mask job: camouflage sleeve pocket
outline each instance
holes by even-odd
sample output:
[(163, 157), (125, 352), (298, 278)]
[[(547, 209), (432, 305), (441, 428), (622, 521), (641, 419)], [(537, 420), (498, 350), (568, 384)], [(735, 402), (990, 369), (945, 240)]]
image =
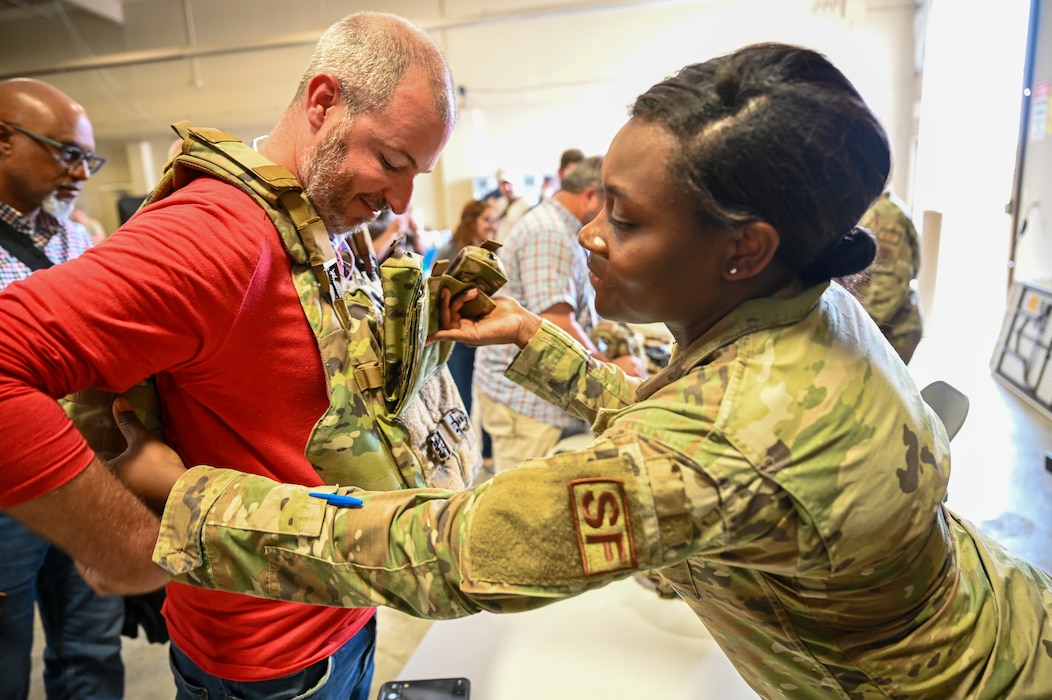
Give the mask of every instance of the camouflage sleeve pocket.
[(298, 548), (320, 539), (341, 510), (322, 499), (310, 496), (311, 492), (334, 493), (339, 489), (335, 486), (304, 487), (297, 485), (276, 483), (266, 477), (241, 473), (232, 470), (198, 466), (187, 471), (176, 484), (171, 494), (183, 507), (166, 508), (152, 558), (177, 580), (204, 587), (258, 594), (261, 573), (270, 567), (268, 551), (275, 548)]
[(232, 484), (216, 503), (210, 512), (218, 525), (232, 529), (245, 530), (267, 534), (315, 537), (321, 533), (326, 518), (327, 502), (323, 499), (311, 496), (310, 492), (325, 493), (335, 493), (338, 487), (322, 486), (306, 489), (298, 485), (284, 484), (275, 486), (271, 481), (261, 477), (246, 476)]

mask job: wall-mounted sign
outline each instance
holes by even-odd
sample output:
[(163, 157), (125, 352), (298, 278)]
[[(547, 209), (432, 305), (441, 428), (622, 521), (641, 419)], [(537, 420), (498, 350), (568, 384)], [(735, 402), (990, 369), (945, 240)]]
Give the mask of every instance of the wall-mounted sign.
[(1034, 84), (1031, 97), (1031, 107), (1029, 137), (1031, 141), (1043, 140), (1048, 132), (1049, 102), (1051, 84), (1048, 80)]

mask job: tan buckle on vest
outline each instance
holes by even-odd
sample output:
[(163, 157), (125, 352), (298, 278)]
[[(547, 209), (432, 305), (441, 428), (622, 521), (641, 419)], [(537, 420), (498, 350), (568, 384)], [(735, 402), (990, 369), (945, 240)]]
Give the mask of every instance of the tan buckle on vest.
[(383, 372), (382, 368), (378, 363), (366, 365), (360, 365), (354, 369), (354, 376), (360, 390), (365, 391), (380, 388), (383, 384)]

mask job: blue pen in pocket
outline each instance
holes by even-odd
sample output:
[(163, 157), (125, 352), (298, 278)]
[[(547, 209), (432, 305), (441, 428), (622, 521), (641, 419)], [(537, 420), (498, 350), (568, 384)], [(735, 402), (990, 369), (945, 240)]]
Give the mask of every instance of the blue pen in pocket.
[(361, 499), (354, 497), (345, 495), (330, 493), (310, 492), (308, 496), (319, 498), (325, 500), (331, 505), (348, 508), (361, 508), (364, 504)]

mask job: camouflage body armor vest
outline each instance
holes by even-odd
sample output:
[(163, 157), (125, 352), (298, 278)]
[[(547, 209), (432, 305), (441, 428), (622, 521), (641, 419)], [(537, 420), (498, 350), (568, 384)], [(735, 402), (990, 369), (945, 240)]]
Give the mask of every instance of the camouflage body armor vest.
[(325, 483), (375, 490), (427, 487), (463, 489), (482, 460), (455, 384), (445, 364), (453, 344), (447, 342), (424, 345), (428, 330), (433, 324), (427, 280), (422, 269), (422, 256), (399, 251), (377, 266), (367, 234), (356, 235), (350, 283), (346, 285), (328, 232), (296, 178), (285, 168), (271, 162), (236, 137), (217, 130), (192, 127), (187, 121), (172, 126), (184, 140), (181, 151), (166, 167), (164, 177), (144, 204), (159, 201), (200, 175), (218, 178), (244, 191), (265, 210), (280, 235), (291, 262), (291, 273), (304, 313), (314, 333), (327, 380), (331, 406), (315, 425), (304, 452)]

